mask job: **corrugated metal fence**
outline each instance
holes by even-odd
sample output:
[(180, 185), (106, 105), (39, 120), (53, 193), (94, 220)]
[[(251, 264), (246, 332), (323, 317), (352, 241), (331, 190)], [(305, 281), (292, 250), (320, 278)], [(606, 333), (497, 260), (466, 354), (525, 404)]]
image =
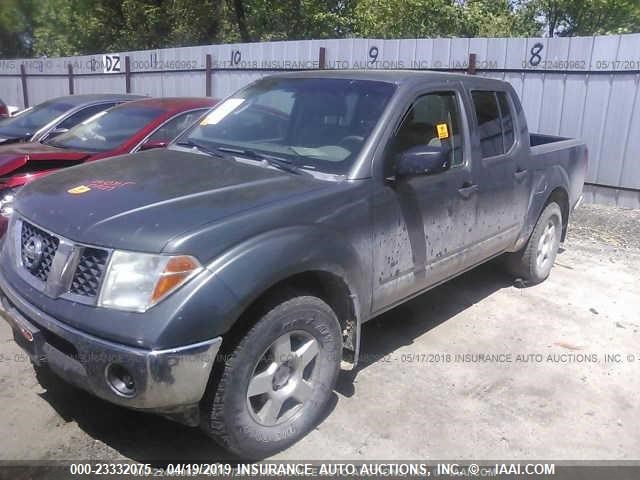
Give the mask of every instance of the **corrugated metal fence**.
[(33, 105), (50, 98), (71, 93), (129, 92), (160, 96), (225, 96), (251, 81), (271, 72), (284, 70), (333, 69), (432, 69), (450, 71), (469, 71), (509, 81), (518, 92), (525, 108), (531, 131), (582, 138), (589, 144), (590, 166), (588, 176), (590, 201), (640, 207), (640, 102), (638, 93), (640, 77), (640, 34), (614, 36), (559, 38), (538, 38), (408, 39), (398, 40), (350, 39), (300, 41), (218, 45), (129, 52), (111, 52), (107, 54), (74, 57), (0, 61), (0, 96), (6, 103), (20, 106)]

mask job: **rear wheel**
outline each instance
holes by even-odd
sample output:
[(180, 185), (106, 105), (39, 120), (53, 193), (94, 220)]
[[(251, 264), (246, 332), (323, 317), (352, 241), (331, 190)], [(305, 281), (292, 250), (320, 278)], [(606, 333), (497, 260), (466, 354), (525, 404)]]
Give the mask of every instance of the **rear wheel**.
[(510, 271), (515, 275), (532, 284), (536, 284), (545, 280), (549, 275), (556, 258), (562, 234), (562, 215), (560, 207), (553, 201), (547, 205), (541, 214), (527, 243), (520, 251), (508, 255), (507, 264)]
[(206, 413), (205, 431), (229, 450), (245, 458), (262, 458), (272, 455), (296, 442), (315, 426), (329, 400), (338, 375), (342, 347), (339, 323), (332, 309), (320, 298), (309, 296), (297, 296), (281, 302), (269, 309), (247, 333), (229, 355), (218, 382), (206, 396), (202, 403)]

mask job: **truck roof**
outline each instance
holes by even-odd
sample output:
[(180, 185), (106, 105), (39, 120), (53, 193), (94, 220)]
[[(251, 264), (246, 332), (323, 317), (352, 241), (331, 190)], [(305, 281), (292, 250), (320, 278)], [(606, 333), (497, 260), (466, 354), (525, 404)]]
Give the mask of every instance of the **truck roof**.
[(371, 69), (369, 70), (318, 70), (282, 73), (274, 75), (279, 77), (302, 78), (332, 78), (362, 80), (379, 81), (397, 84), (397, 85), (417, 81), (463, 81), (467, 83), (472, 82), (480, 84), (494, 83), (505, 84), (502, 80), (465, 74), (443, 72), (432, 70), (379, 70)]

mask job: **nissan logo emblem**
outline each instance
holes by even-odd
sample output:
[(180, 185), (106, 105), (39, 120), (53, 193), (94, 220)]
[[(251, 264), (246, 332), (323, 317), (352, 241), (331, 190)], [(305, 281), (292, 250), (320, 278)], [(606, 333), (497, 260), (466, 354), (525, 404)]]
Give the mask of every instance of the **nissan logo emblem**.
[(36, 271), (40, 265), (43, 254), (43, 243), (41, 238), (37, 235), (33, 235), (27, 240), (22, 249), (22, 260), (25, 267), (32, 272)]

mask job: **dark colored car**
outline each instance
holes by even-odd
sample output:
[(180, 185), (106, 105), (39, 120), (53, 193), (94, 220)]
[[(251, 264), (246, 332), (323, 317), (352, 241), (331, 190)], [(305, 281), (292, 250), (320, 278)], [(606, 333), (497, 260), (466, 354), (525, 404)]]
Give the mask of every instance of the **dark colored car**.
[(209, 98), (166, 98), (139, 100), (125, 103), (95, 115), (65, 133), (40, 143), (27, 142), (0, 146), (0, 236), (6, 229), (7, 218), (11, 215), (13, 199), (18, 190), (25, 184), (58, 169), (86, 162), (153, 148), (164, 147), (193, 123), (209, 109), (216, 104), (216, 100)]
[(89, 94), (87, 95), (76, 95), (56, 98), (42, 103), (22, 111), (14, 116), (0, 120), (0, 144), (29, 141), (37, 142), (51, 138), (67, 131), (76, 125), (98, 113), (121, 103), (144, 98), (144, 96), (136, 95), (108, 94)]
[(12, 325), (14, 337), (36, 363), (43, 363), (63, 378), (115, 404), (163, 414), (201, 428), (227, 448), (244, 457), (264, 458), (294, 443), (321, 421), (341, 366), (352, 369), (357, 361), (362, 323), (494, 257), (504, 255), (511, 270), (526, 282), (538, 283), (549, 275), (573, 210), (580, 202), (587, 161), (585, 144), (573, 139), (529, 134), (524, 112), (515, 91), (508, 83), (486, 78), (430, 72), (375, 71), (328, 71), (285, 74), (261, 79), (222, 102), (167, 149), (147, 151), (64, 170), (29, 184), (19, 194), (0, 258), (1, 315)]

